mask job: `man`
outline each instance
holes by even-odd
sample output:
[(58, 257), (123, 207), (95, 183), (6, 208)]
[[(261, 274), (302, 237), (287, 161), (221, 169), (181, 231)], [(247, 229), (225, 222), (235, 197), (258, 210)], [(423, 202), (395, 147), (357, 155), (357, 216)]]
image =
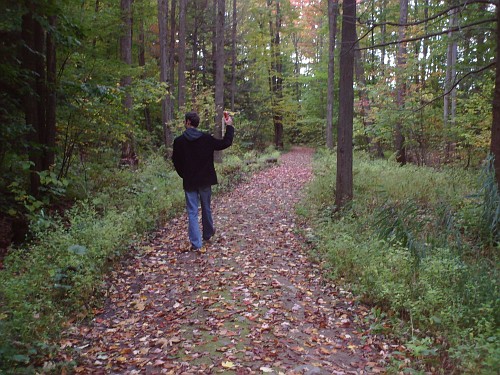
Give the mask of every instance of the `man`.
[[(214, 163), (214, 151), (226, 149), (232, 144), (234, 133), (233, 120), (225, 111), (224, 116), (226, 131), (223, 139), (217, 139), (210, 135), (202, 132), (197, 129), (200, 119), (196, 112), (185, 113), (185, 125), (186, 129), (183, 134), (174, 139), (172, 160), (177, 173), (183, 180), (183, 188), (185, 193), (186, 207), (188, 218), (188, 234), (192, 250), (200, 250), (202, 246), (202, 239), (208, 241), (215, 233), (211, 211), (211, 186), (218, 183)], [(200, 200), (202, 211), (202, 237), (200, 233), (198, 222), (198, 207)]]

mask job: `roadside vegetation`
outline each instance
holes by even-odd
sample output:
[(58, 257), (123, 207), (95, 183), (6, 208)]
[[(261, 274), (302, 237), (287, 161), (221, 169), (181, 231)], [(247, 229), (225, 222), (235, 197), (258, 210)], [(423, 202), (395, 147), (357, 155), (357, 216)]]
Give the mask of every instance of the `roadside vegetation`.
[[(314, 222), (316, 246), (332, 277), (344, 283), (365, 302), (372, 305), (372, 329), (388, 334), (388, 328), (379, 322), (381, 318), (387, 318), (396, 334), (401, 336), (417, 361), (417, 367), (438, 372), (495, 374), (500, 367), (499, 333), (500, 328), (499, 257), (500, 235), (500, 198), (489, 161), (480, 173), (454, 168), (433, 169), (428, 167), (402, 166), (387, 160), (371, 160), (363, 153), (356, 154), (354, 168), (354, 201), (339, 214), (332, 205), (336, 176), (334, 155), (325, 151), (318, 153), (315, 162), (315, 178), (308, 190), (308, 198), (299, 210)], [(395, 370), (400, 366), (394, 363)]]
[[(153, 153), (135, 170), (96, 163), (89, 170), (92, 174), (67, 186), (67, 190), (74, 189), (73, 193), (83, 194), (81, 186), (87, 186), (85, 198), (78, 199), (60, 215), (41, 212), (32, 218), (28, 236), (30, 240), (21, 246), (12, 249), (4, 259), (4, 268), (0, 274), (0, 361), (0, 370), (9, 373), (33, 373), (58, 352), (57, 337), (66, 325), (92, 316), (103, 301), (102, 281), (107, 272), (129, 253), (134, 251), (134, 246), (171, 218), (182, 213), (184, 208), (184, 198), (181, 179), (177, 176), (171, 165), (158, 153)], [(245, 178), (248, 174), (267, 165), (267, 159), (279, 157), (279, 153), (271, 148), (262, 153), (246, 152), (236, 145), (233, 151), (227, 152), (223, 163), (217, 165), (220, 183), (215, 192), (221, 191)]]

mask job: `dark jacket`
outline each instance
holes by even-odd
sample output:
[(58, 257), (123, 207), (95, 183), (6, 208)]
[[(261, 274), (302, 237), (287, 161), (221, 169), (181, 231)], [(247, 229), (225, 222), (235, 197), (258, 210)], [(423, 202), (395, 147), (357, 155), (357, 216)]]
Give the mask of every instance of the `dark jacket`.
[(202, 132), (194, 128), (189, 128), (181, 135), (174, 139), (172, 159), (175, 168), (178, 174), (183, 180), (183, 186), (184, 190), (191, 191), (203, 187), (214, 185), (218, 183), (214, 163), (214, 151), (226, 149), (232, 144), (234, 133), (234, 127), (228, 125), (223, 139), (217, 139), (210, 135)]

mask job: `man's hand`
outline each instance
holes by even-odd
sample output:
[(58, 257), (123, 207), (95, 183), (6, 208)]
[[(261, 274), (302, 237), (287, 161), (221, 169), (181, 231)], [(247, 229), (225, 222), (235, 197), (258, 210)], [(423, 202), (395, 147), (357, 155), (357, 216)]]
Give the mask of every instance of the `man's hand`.
[(226, 126), (227, 125), (233, 126), (233, 120), (231, 116), (230, 116), (228, 112), (224, 111), (223, 113)]

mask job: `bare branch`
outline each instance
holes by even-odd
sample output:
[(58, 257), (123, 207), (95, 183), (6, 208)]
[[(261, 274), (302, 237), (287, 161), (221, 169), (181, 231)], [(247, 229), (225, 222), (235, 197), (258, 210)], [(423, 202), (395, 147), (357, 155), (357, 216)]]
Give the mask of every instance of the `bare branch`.
[(463, 29), (468, 28), (482, 24), (494, 22), (497, 21), (496, 17), (483, 20), (479, 21), (469, 24), (465, 25), (461, 25), (438, 32), (424, 35), (422, 36), (416, 37), (395, 41), (368, 46), (368, 47), (359, 48), (359, 50), (365, 50), (383, 47), (386, 46), (415, 41), (426, 39), (445, 34), (452, 32), (459, 31)]
[(477, 70), (471, 71), (462, 76), (461, 78), (455, 81), (449, 90), (427, 102), (426, 102), (420, 107), (414, 110), (413, 112), (417, 112), (421, 110), (427, 106), (441, 99), (445, 96), (449, 94), (466, 78), (471, 75), (478, 74), (492, 67), (496, 64), (496, 61), (494, 61), (489, 64)]
[(475, 4), (487, 4), (499, 6), (498, 1), (496, 0), (467, 0), (462, 3), (451, 6), (439, 12), (434, 15), (423, 20), (416, 21), (403, 24), (392, 22), (377, 23), (372, 25), (366, 32), (359, 37), (358, 42), (363, 39), (375, 29), (375, 28), (383, 26), (402, 26), (406, 27), (419, 25), (428, 22), (445, 15), (450, 11), (459, 8), (463, 8), (468, 5)]

